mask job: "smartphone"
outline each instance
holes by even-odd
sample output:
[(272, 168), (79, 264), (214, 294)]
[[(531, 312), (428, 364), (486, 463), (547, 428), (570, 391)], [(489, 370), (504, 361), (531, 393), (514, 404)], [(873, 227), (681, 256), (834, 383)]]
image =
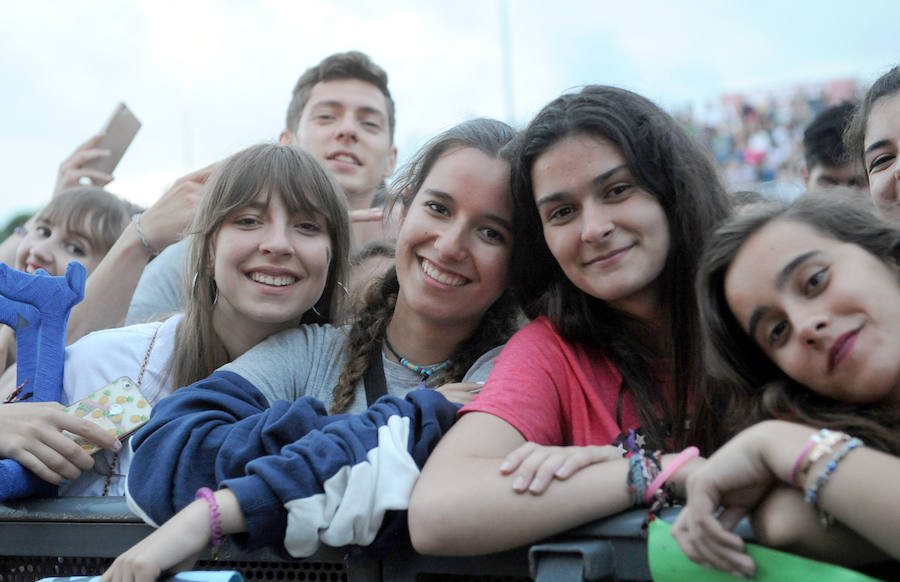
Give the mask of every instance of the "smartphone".
[[(152, 407), (142, 395), (133, 381), (127, 377), (121, 377), (111, 382), (98, 391), (90, 394), (65, 408), (64, 412), (89, 420), (120, 439), (127, 437), (148, 421)], [(86, 451), (92, 455), (102, 448), (84, 438), (66, 431), (62, 431), (66, 436), (72, 439)]]
[(107, 157), (87, 162), (84, 166), (96, 169), (106, 173), (111, 174), (119, 162), (141, 126), (141, 123), (124, 103), (119, 103), (116, 107), (104, 130), (105, 134), (97, 148), (102, 149), (108, 149), (111, 153)]

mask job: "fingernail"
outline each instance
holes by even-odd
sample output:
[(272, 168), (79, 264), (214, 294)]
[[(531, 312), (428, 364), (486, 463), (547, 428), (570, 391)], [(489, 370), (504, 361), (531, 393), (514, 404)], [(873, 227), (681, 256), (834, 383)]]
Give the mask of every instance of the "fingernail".
[(63, 479), (60, 483), (60, 485), (64, 486), (69, 484), (69, 481), (67, 479)]
[(510, 469), (512, 463), (509, 461), (505, 461), (500, 465), (500, 470), (501, 472)]
[(515, 479), (512, 486), (514, 490), (519, 491), (524, 489), (525, 481), (524, 477), (519, 476)]
[(120, 451), (122, 447), (122, 443), (121, 442), (117, 440), (114, 445), (113, 450), (116, 452)]

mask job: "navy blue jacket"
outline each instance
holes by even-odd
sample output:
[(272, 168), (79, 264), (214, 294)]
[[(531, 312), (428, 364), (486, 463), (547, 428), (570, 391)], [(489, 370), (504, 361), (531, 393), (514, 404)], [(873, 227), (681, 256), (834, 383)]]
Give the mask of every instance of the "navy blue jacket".
[(320, 543), (336, 546), (351, 544), (368, 545), (405, 527), (409, 496), (421, 468), (437, 441), (452, 426), (458, 406), (446, 400), (438, 391), (427, 389), (412, 390), (404, 399), (385, 395), (361, 415), (328, 415), (322, 403), (312, 398), (269, 403), (251, 383), (233, 372), (222, 371), (179, 391), (157, 403), (149, 423), (130, 439), (134, 455), (125, 486), (130, 507), (147, 522), (158, 526), (192, 501), (199, 487), (230, 488), (239, 500), (249, 530), (237, 540), (250, 548), (283, 546), (292, 557), (313, 555)]

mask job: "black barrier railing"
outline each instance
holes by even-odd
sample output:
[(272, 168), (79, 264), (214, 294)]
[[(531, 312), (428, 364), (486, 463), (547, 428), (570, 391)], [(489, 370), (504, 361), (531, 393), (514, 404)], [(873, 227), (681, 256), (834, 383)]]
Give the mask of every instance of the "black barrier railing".
[[(642, 537), (641, 526), (646, 515), (646, 510), (632, 510), (579, 527), (532, 546), (489, 555), (461, 558), (422, 556), (404, 544), (376, 557), (364, 547), (333, 548), (325, 546), (308, 559), (287, 559), (269, 550), (246, 552), (225, 540), (216, 561), (206, 554), (196, 566), (197, 570), (237, 570), (249, 582), (431, 582), (444, 581), (467, 582), (516, 582), (534, 579), (538, 582), (563, 582), (571, 580), (650, 580), (646, 541)], [(119, 555), (153, 530), (130, 513), (123, 497), (38, 499), (0, 504), (0, 582), (32, 582), (40, 578), (99, 574)], [(752, 540), (752, 531), (744, 521), (737, 530), (745, 539)], [(664, 509), (661, 518), (673, 521), (679, 508)]]

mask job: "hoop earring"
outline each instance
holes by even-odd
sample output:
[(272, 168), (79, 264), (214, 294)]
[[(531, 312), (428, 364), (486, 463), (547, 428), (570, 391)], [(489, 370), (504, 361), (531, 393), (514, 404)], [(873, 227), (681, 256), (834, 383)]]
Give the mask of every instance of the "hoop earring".
[(320, 317), (322, 317), (322, 314), (319, 312), (314, 304), (311, 308), (311, 309), (314, 313)]
[(214, 306), (216, 305), (219, 297), (218, 287), (214, 278), (210, 278), (210, 285), (212, 289), (213, 293), (212, 301), (211, 305)]
[(337, 285), (342, 289), (345, 294), (346, 298), (350, 299), (350, 294), (348, 289), (347, 288), (342, 282), (338, 281), (337, 280)]

